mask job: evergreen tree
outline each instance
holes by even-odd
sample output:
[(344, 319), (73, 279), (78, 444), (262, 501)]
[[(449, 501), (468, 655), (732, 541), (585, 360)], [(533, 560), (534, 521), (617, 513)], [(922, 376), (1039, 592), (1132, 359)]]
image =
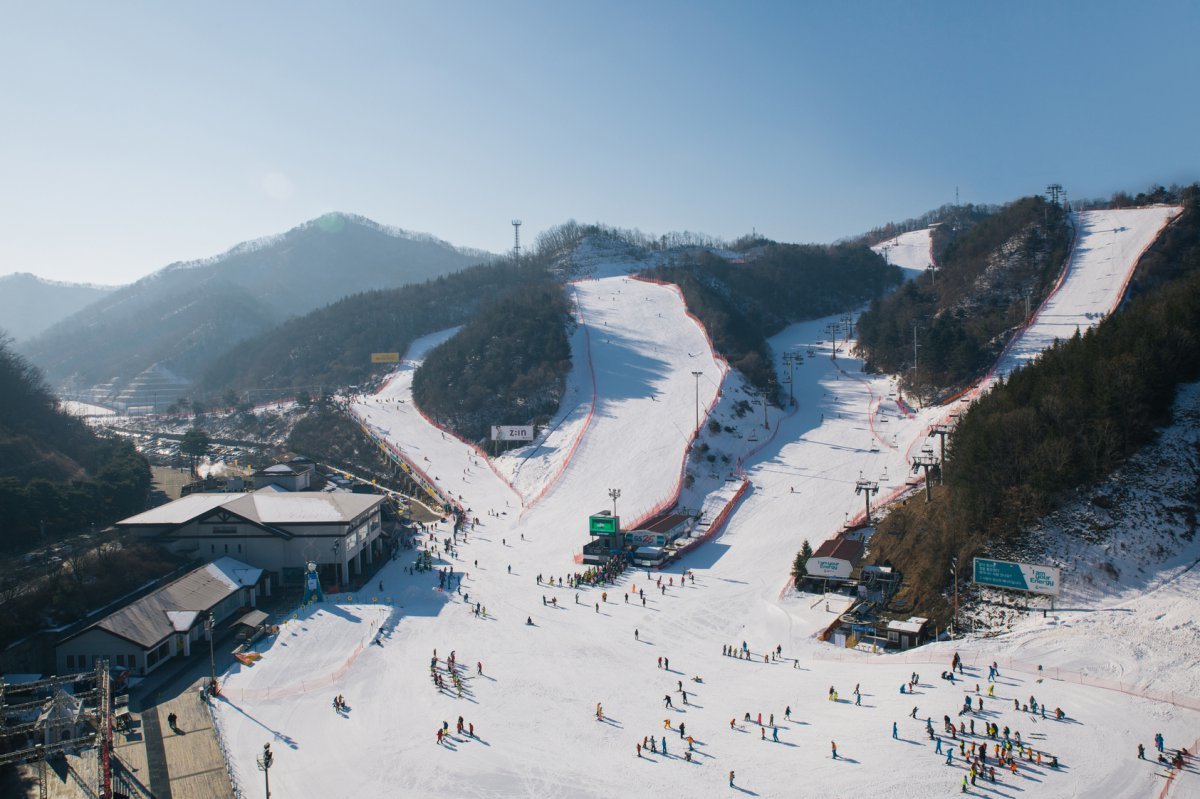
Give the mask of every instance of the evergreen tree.
[(197, 427), (193, 427), (185, 433), (180, 445), (180, 451), (184, 454), (189, 455), (191, 460), (191, 470), (195, 474), (197, 461), (209, 453), (211, 445), (210, 439), (205, 431)]
[(807, 561), (814, 555), (809, 540), (805, 539), (800, 550), (797, 554), (794, 560), (791, 574), (792, 574), (796, 588), (799, 589), (803, 581), (807, 575)]

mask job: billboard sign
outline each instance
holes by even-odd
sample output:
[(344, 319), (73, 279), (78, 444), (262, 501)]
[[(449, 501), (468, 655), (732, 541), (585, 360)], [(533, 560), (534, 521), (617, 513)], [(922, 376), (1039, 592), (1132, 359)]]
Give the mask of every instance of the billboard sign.
[(626, 539), (628, 543), (639, 546), (662, 546), (665, 542), (665, 536), (658, 534), (643, 532), (626, 533)]
[(495, 441), (532, 441), (534, 437), (534, 429), (532, 425), (524, 426), (491, 426), (491, 439)]
[(399, 363), (400, 359), (400, 352), (376, 352), (371, 354), (371, 363), (375, 364), (388, 363)]
[(809, 577), (842, 579), (848, 579), (852, 571), (852, 564), (847, 560), (838, 558), (812, 557), (806, 562), (806, 569)]
[(976, 584), (1046, 595), (1057, 596), (1061, 590), (1061, 574), (1058, 568), (1048, 566), (975, 558), (973, 580)]
[(596, 535), (609, 535), (615, 533), (619, 530), (619, 517), (607, 515), (595, 515), (589, 517), (589, 533)]

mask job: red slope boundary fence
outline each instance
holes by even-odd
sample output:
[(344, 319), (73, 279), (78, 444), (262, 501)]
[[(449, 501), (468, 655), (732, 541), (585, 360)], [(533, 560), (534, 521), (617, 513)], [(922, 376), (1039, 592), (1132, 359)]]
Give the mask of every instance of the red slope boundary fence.
[(723, 394), (724, 384), (730, 368), (728, 362), (716, 350), (706, 329), (699, 319), (688, 310), (686, 301), (680, 288), (675, 284), (660, 280), (631, 274), (630, 279), (665, 287), (675, 292), (683, 306), (686, 316), (694, 322), (704, 337), (713, 359), (721, 370), (721, 378), (717, 385), (717, 390), (712, 400), (707, 404), (702, 413), (699, 426), (693, 430), (687, 439), (682, 455), (674, 487), (661, 499), (648, 509), (641, 512), (632, 523), (625, 525), (626, 529), (635, 529), (662, 513), (678, 504), (682, 491), (689, 455), (695, 442), (709, 415), (715, 407)]
[(708, 529), (702, 534), (677, 551), (676, 557), (682, 557), (701, 545), (711, 540), (721, 532), (732, 514), (735, 507), (741, 500), (750, 488), (751, 484), (748, 480), (744, 479), (732, 497), (723, 507), (709, 524)]
[(565, 473), (593, 420), (597, 401), (596, 379), (590, 339), (590, 331), (586, 324), (578, 298), (577, 283), (582, 281), (570, 281), (575, 299), (576, 318), (583, 330), (591, 387), (591, 397), (588, 413), (578, 433), (572, 442), (564, 459), (534, 496), (527, 500), (518, 521), (547, 495)]

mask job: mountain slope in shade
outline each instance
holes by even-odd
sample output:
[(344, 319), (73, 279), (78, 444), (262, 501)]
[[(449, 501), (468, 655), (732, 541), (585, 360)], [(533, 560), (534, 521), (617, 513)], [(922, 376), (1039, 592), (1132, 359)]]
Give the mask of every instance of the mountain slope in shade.
[(14, 273), (0, 277), (0, 328), (16, 341), (27, 340), (43, 332), (54, 324), (114, 291), (115, 287), (70, 283), (45, 280), (29, 273)]
[(239, 340), (345, 296), (367, 290), (396, 287), (456, 271), (481, 259), (481, 252), (461, 250), (435, 238), (388, 228), (356, 215), (328, 214), (277, 236), (241, 244), (219, 256), (203, 260), (172, 264), (130, 285), (117, 290), (53, 326), (20, 348), (56, 383), (79, 389), (113, 379), (116, 388), (156, 363), (186, 378), (195, 377), (211, 360)]

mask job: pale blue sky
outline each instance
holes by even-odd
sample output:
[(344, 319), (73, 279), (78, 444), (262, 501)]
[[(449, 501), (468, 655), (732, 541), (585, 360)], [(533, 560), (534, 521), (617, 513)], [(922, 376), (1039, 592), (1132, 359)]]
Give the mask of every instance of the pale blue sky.
[(0, 2), (0, 75), (0, 274), (23, 270), (64, 281), (127, 282), (171, 262), (215, 254), (240, 241), (279, 232), (327, 211), (346, 210), (463, 245), (498, 251), (511, 246), (511, 218), (524, 219), (523, 240), (570, 217), (658, 233), (687, 229), (731, 238), (753, 228), (780, 241), (831, 241), (953, 201), (956, 185), (964, 202), (1003, 202), (1061, 181), (1072, 197), (1106, 196), (1116, 190), (1200, 179), (1200, 121), (1196, 77), (1200, 3), (876, 2), (711, 3), (701, 2), (86, 3)]

